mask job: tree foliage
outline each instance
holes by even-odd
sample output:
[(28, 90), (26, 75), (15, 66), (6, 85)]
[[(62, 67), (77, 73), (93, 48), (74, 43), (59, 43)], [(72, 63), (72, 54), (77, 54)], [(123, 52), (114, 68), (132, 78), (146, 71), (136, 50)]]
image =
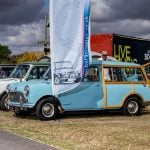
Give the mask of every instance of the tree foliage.
[(10, 56), (11, 52), (9, 48), (7, 47), (9, 46), (1, 45), (0, 43), (0, 63), (4, 62), (2, 63), (4, 63), (10, 60)]
[(3, 63), (7, 64), (10, 63), (14, 63), (16, 64), (22, 62), (31, 62), (39, 60), (43, 55), (44, 57), (44, 52), (40, 51), (33, 52), (29, 52), (27, 51), (21, 54), (14, 55), (10, 55), (11, 53), (10, 48), (9, 50), (8, 46), (2, 45), (0, 43), (0, 61), (1, 65)]
[(27, 62), (31, 62), (38, 61), (43, 55), (44, 57), (44, 52), (38, 51), (36, 52), (25, 52), (21, 54), (17, 55), (14, 55), (12, 56), (10, 61), (12, 62), (10, 63), (14, 63)]

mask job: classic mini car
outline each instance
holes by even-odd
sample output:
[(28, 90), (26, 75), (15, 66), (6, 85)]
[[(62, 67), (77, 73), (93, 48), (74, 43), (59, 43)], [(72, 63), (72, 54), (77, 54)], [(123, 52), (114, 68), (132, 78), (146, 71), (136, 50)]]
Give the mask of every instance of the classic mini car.
[(48, 120), (56, 118), (60, 113), (67, 111), (82, 111), (112, 109), (117, 109), (122, 111), (126, 115), (132, 116), (140, 114), (143, 107), (150, 104), (150, 82), (145, 71), (144, 67), (134, 63), (121, 62), (109, 61), (103, 61), (93, 60), (86, 75), (82, 80), (79, 86), (69, 91), (56, 95), (52, 95), (52, 89), (51, 80), (42, 80), (38, 82), (32, 81), (28, 82), (24, 82), (17, 84), (10, 84), (7, 88), (9, 100), (9, 106), (16, 114), (20, 114), (31, 111), (35, 112), (37, 117), (41, 120)]
[(8, 106), (7, 102), (8, 102), (6, 90), (6, 86), (10, 83), (26, 81), (36, 79), (40, 79), (43, 75), (49, 66), (51, 64), (48, 62), (25, 62), (27, 63), (23, 63), (16, 65), (16, 66), (13, 71), (8, 78), (2, 79), (0, 79), (0, 108), (3, 110), (8, 110)]
[(6, 78), (9, 77), (9, 76), (14, 69), (16, 65), (14, 64), (0, 64), (0, 79)]
[(76, 83), (80, 81), (81, 77), (80, 73), (76, 71), (76, 73), (73, 69), (72, 63), (69, 61), (62, 61), (58, 62), (55, 62), (54, 65), (54, 82), (56, 85), (61, 84), (67, 84), (65, 83), (69, 84)]

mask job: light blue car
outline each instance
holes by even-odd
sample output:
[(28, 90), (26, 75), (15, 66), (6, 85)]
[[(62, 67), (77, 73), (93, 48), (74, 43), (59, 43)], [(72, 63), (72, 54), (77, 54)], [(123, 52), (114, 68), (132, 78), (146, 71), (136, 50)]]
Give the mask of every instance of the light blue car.
[[(7, 90), (9, 97), (9, 106), (17, 115), (21, 115), (27, 112), (35, 112), (37, 117), (41, 120), (48, 120), (56, 118), (59, 114), (68, 111), (81, 111), (117, 109), (123, 111), (125, 115), (134, 116), (132, 115), (137, 115), (141, 112), (141, 108), (150, 104), (150, 82), (147, 76), (147, 73), (144, 68), (145, 66), (144, 67), (134, 63), (119, 62), (111, 61), (103, 61), (93, 60), (87, 74), (81, 82), (79, 86), (74, 89), (64, 93), (56, 96), (52, 95), (52, 88), (50, 76), (50, 72), (45, 77), (45, 79), (38, 81), (31, 81), (19, 83), (10, 84), (7, 86)], [(149, 70), (150, 67), (146, 69)]]

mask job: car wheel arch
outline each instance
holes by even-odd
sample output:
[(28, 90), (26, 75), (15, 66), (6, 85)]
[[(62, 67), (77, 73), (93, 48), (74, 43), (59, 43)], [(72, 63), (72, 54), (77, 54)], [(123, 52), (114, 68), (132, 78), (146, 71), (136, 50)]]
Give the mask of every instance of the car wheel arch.
[(5, 91), (3, 91), (0, 95), (0, 101), (4, 95), (8, 93)]
[(36, 103), (34, 108), (36, 108), (39, 102), (41, 102), (43, 99), (50, 98), (53, 103), (57, 106), (60, 113), (64, 110), (63, 109), (59, 100), (59, 99), (54, 96), (50, 95), (46, 95), (42, 97), (36, 102), (38, 103)]
[(3, 91), (0, 96), (0, 109), (7, 111), (9, 110), (7, 106), (5, 104), (5, 98), (8, 97), (8, 93), (5, 91)]
[(127, 96), (123, 104), (122, 109), (123, 113), (128, 116), (133, 116), (141, 114), (141, 109), (143, 105), (143, 100), (142, 96), (141, 96), (137, 94), (132, 94), (128, 96)]
[(127, 100), (131, 97), (136, 97), (138, 101), (141, 105), (141, 107), (144, 101), (144, 98), (140, 95), (136, 93), (132, 94), (131, 94), (126, 97), (125, 98), (123, 102), (122, 108), (123, 107)]

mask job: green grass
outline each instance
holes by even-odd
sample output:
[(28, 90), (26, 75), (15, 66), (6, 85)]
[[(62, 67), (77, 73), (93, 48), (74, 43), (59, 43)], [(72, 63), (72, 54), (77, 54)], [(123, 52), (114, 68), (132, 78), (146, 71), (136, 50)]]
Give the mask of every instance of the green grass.
[(120, 114), (110, 114), (112, 113), (106, 114), (100, 113), (92, 115), (66, 115), (55, 121), (41, 121), (37, 120), (35, 116), (31, 116), (19, 118), (16, 117), (13, 112), (6, 112), (0, 111), (0, 129), (6, 130), (32, 139), (44, 143), (55, 146), (57, 148), (63, 150), (117, 150), (142, 150), (140, 149), (149, 150), (150, 148), (150, 109), (146, 109), (146, 111), (143, 115), (134, 117), (127, 117)]

